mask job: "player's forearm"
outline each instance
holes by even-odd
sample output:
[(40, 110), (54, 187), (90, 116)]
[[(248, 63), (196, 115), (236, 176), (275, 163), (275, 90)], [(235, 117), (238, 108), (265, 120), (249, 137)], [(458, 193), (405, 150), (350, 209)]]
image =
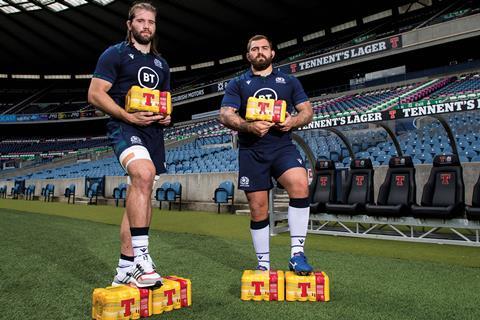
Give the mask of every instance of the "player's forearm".
[(225, 126), (233, 130), (243, 132), (248, 132), (249, 130), (249, 123), (244, 119), (240, 117), (237, 113), (230, 111), (226, 111), (222, 108), (221, 112), (220, 113), (220, 122)]
[(107, 93), (99, 91), (94, 92), (89, 92), (88, 97), (88, 102), (95, 106), (95, 107), (112, 116), (123, 121), (127, 121), (127, 116), (128, 116), (127, 112), (116, 103)]
[(310, 108), (300, 111), (299, 113), (292, 117), (293, 123), (292, 127), (295, 128), (301, 127), (311, 122), (313, 118), (313, 110)]

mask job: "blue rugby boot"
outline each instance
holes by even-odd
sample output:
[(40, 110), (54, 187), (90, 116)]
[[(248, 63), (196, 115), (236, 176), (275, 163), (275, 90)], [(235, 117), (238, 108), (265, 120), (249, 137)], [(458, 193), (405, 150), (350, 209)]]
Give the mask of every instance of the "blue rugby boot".
[(289, 269), (294, 272), (298, 275), (307, 275), (313, 271), (313, 267), (307, 262), (307, 259), (303, 252), (298, 252), (293, 255), (289, 262)]

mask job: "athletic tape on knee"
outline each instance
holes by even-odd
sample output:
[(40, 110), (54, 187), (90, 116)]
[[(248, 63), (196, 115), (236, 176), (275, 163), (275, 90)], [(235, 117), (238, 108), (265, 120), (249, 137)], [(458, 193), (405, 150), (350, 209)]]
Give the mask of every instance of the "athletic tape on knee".
[[(152, 161), (150, 155), (148, 151), (145, 147), (137, 145), (135, 145), (126, 149), (120, 154), (119, 159), (121, 165), (128, 174), (128, 167), (131, 162), (135, 160), (143, 159)], [(133, 153), (133, 157), (128, 160), (125, 165), (125, 167), (123, 163), (124, 159), (132, 153)]]
[(309, 207), (310, 203), (308, 196), (307, 198), (291, 198), (289, 201), (289, 206), (296, 208), (305, 208)]
[(155, 175), (153, 182), (152, 189), (152, 191), (155, 190), (155, 186), (158, 181), (160, 177), (159, 175)]

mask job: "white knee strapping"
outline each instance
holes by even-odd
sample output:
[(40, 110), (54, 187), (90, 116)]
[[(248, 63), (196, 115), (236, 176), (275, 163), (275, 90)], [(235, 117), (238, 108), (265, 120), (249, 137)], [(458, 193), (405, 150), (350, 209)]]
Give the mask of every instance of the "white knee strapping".
[[(132, 161), (142, 159), (148, 160), (152, 161), (150, 155), (148, 151), (145, 147), (137, 145), (135, 145), (126, 149), (120, 154), (119, 159), (120, 163), (126, 172), (128, 173), (128, 166)], [(123, 163), (124, 159), (132, 153), (133, 153), (133, 157), (128, 160), (125, 165)]]
[(160, 177), (159, 175), (155, 175), (152, 187), (152, 191), (156, 190), (155, 189), (155, 186)]

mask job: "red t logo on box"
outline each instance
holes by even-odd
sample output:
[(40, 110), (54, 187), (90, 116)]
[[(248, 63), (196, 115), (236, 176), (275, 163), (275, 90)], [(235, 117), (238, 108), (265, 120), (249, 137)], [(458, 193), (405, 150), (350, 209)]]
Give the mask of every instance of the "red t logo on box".
[(134, 298), (130, 298), (132, 299), (122, 300), (121, 303), (121, 307), (125, 307), (124, 317), (125, 316), (130, 316), (131, 314), (131, 305), (134, 304), (135, 300)]
[(154, 94), (150, 93), (143, 93), (143, 97), (145, 98), (145, 105), (150, 106), (152, 106), (152, 101), (151, 101), (155, 96)]
[(258, 102), (258, 106), (260, 110), (259, 109), (259, 114), (266, 114), (266, 108), (269, 106), (268, 103), (262, 102)]
[(301, 293), (301, 297), (306, 297), (307, 295), (307, 288), (310, 288), (310, 283), (298, 283), (298, 288), (301, 288), (302, 292)]
[(165, 289), (164, 294), (167, 298), (167, 305), (172, 305), (173, 303), (173, 296), (175, 293), (175, 289), (170, 289), (172, 290), (166, 290)]
[(255, 287), (255, 290), (254, 295), (261, 295), (261, 293), (260, 288), (264, 286), (264, 282), (262, 281), (252, 281), (251, 285)]

